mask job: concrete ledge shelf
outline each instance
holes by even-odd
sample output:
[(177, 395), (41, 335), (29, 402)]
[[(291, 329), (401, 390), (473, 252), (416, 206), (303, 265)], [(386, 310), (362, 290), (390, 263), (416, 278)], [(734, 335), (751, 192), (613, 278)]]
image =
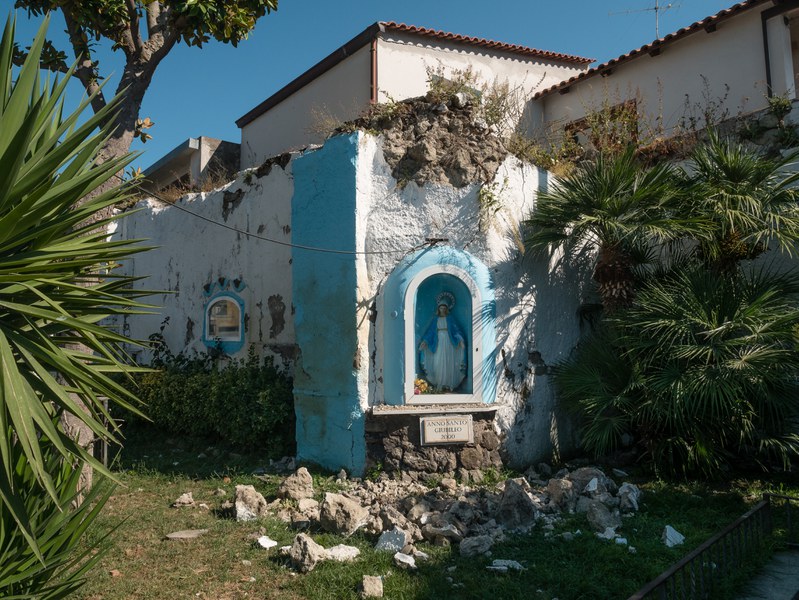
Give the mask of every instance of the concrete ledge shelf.
[(369, 412), (374, 416), (379, 417), (384, 416), (407, 415), (475, 413), (486, 413), (495, 412), (499, 407), (494, 404), (486, 404), (470, 403), (468, 404), (427, 404), (405, 405), (377, 405), (369, 408)]

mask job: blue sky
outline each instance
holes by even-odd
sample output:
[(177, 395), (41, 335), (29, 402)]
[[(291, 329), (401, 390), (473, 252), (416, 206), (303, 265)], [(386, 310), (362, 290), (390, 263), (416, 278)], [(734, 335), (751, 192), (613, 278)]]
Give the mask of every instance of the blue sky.
[[(394, 21), (582, 56), (605, 61), (655, 39), (655, 13), (641, 9), (654, 6), (654, 0), (573, 0), (558, 2), (539, 0), (496, 0), (490, 3), (471, 0), (344, 0), (337, 2), (318, 0), (280, 0), (279, 10), (261, 19), (249, 38), (236, 48), (213, 42), (201, 49), (178, 45), (160, 65), (143, 104), (141, 117), (149, 116), (156, 124), (150, 131), (154, 138), (144, 145), (135, 141), (132, 149), (145, 151), (134, 165), (145, 168), (187, 138), (203, 135), (239, 142), (236, 119), (375, 21)], [(660, 14), (660, 36), (733, 5), (733, 0), (682, 0)], [(100, 67), (114, 89), (122, 65), (108, 45), (100, 47)], [(24, 46), (30, 43), (39, 21), (27, 21), (26, 12), (18, 10), (17, 40)], [(63, 36), (64, 23), (58, 17), (51, 22), (50, 37), (72, 56)], [(0, 5), (13, 11), (13, 0), (0, 0)], [(73, 93), (81, 93), (77, 83)]]

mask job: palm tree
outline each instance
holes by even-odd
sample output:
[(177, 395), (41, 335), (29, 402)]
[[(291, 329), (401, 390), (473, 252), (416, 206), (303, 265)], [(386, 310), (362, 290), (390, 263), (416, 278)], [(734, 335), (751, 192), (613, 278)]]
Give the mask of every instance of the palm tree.
[(770, 157), (753, 148), (711, 132), (707, 142), (697, 146), (683, 172), (683, 179), (687, 192), (681, 212), (703, 219), (708, 225), (711, 235), (702, 240), (699, 247), (701, 257), (713, 268), (730, 269), (742, 260), (755, 258), (772, 246), (792, 255), (799, 240), (799, 192), (796, 188), (799, 174), (793, 167), (798, 154)]
[(566, 177), (554, 183), (551, 190), (539, 195), (533, 212), (525, 222), (529, 231), (524, 244), (533, 251), (551, 251), (557, 248), (568, 250), (584, 245), (596, 245), (598, 254), (593, 275), (604, 307), (610, 311), (629, 305), (634, 296), (634, 267), (654, 244), (673, 241), (690, 234), (702, 235), (702, 223), (692, 218), (677, 219), (674, 215), (681, 202), (682, 189), (675, 184), (678, 180), (678, 172), (668, 162), (645, 168), (637, 159), (634, 148), (630, 147), (621, 154), (600, 154), (596, 160), (582, 164)]
[(799, 455), (799, 435), (790, 430), (799, 414), (799, 355), (796, 351), (796, 329), (799, 324), (799, 273), (776, 274), (761, 266), (732, 273), (708, 269), (697, 263), (663, 278), (650, 278), (638, 291), (633, 305), (608, 317), (603, 326), (579, 347), (576, 353), (556, 369), (555, 383), (563, 400), (583, 417), (583, 441), (586, 447), (600, 455), (618, 446), (623, 433), (632, 433), (647, 452), (650, 463), (670, 473), (698, 471), (717, 475), (719, 467), (741, 457), (759, 460), (780, 459), (784, 465)]
[[(14, 22), (7, 22), (0, 43), (0, 361), (0, 557), (0, 596), (30, 597), (48, 588), (43, 597), (61, 597), (74, 587), (75, 579), (63, 570), (78, 576), (84, 571), (74, 569), (72, 552), (99, 507), (71, 507), (76, 492), (73, 472), (86, 462), (107, 475), (107, 470), (58, 426), (63, 413), (73, 414), (103, 440), (117, 439), (101, 422), (109, 416), (101, 398), (105, 397), (135, 412), (136, 399), (112, 375), (132, 371), (117, 344), (129, 340), (101, 325), (108, 316), (137, 311), (130, 279), (113, 274), (116, 263), (139, 249), (128, 241), (109, 241), (105, 228), (116, 216), (94, 223), (89, 217), (125, 198), (126, 190), (118, 187), (92, 196), (92, 192), (110, 180), (131, 160), (128, 156), (98, 164), (98, 154), (110, 131), (99, 126), (113, 114), (114, 104), (81, 122), (82, 114), (91, 104), (92, 97), (85, 99), (73, 113), (64, 110), (64, 92), (72, 72), (59, 81), (41, 80), (39, 60), (45, 37), (46, 19), (15, 79), (12, 72)], [(68, 349), (78, 343), (88, 347), (93, 354), (83, 354)]]

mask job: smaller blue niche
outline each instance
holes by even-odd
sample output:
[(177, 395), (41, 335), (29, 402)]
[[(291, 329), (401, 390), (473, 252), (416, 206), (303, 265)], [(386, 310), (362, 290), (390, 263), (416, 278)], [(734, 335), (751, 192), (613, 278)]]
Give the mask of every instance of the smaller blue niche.
[(230, 291), (220, 291), (209, 296), (204, 308), (203, 329), (202, 340), (206, 347), (220, 350), (226, 354), (231, 355), (241, 350), (244, 345), (244, 302), (238, 294)]

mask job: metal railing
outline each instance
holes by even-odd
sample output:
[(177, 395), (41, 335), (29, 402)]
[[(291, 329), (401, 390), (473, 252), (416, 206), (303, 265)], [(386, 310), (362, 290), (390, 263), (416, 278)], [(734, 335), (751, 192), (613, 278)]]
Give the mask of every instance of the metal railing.
[(799, 497), (795, 497), (779, 494), (772, 494), (768, 493), (763, 497), (771, 503), (773, 510), (778, 511), (784, 508), (784, 523), (780, 520), (779, 526), (785, 526), (785, 543), (790, 548), (799, 548)]
[(773, 527), (771, 497), (782, 497), (767, 494), (764, 499), (726, 528), (706, 541), (698, 547), (631, 596), (628, 600), (641, 600), (648, 597), (661, 600), (672, 599), (688, 600), (706, 598), (739, 568), (749, 561), (748, 555), (760, 549), (767, 536), (771, 535)]

